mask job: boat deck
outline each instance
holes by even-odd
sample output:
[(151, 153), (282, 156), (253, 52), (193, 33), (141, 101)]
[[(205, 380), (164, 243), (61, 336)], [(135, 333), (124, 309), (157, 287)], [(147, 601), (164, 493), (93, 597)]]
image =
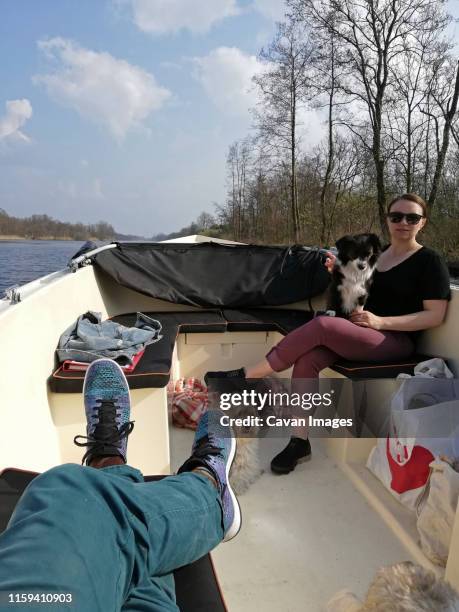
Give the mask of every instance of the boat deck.
[[(267, 612), (320, 612), (331, 597), (344, 587), (363, 597), (374, 574), (382, 566), (407, 560), (420, 562), (417, 550), (414, 520), (411, 513), (395, 501), (362, 466), (346, 466), (355, 474), (346, 474), (325, 453), (323, 440), (314, 439), (312, 460), (298, 466), (294, 472), (286, 476), (276, 476), (269, 472), (269, 461), (287, 442), (278, 438), (260, 440), (260, 454), (267, 471), (239, 498), (243, 516), (242, 531), (234, 541), (219, 546), (212, 554), (229, 612), (245, 612), (260, 610)], [(176, 469), (188, 455), (193, 438), (192, 431), (171, 428), (172, 469)], [(386, 517), (373, 510), (381, 501), (386, 511)], [(405, 535), (404, 544), (396, 534), (399, 522)], [(358, 488), (366, 487), (372, 500), (370, 504)], [(395, 517), (392, 528), (387, 524)]]

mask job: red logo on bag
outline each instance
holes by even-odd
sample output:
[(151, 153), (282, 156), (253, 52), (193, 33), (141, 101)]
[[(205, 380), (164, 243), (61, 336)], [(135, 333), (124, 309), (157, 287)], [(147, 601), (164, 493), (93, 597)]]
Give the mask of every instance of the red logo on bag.
[[(391, 454), (389, 446), (389, 437), (387, 437), (386, 452), (392, 477), (391, 486), (392, 490), (400, 494), (412, 489), (416, 489), (425, 485), (427, 481), (429, 473), (429, 465), (434, 459), (433, 455), (427, 448), (420, 446), (414, 446), (410, 458), (402, 465), (396, 462)], [(404, 446), (405, 457), (408, 450)]]

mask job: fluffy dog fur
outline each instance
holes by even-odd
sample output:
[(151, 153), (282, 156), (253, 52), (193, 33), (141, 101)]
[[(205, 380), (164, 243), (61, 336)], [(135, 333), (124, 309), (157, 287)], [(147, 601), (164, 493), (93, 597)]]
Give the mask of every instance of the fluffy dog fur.
[(383, 568), (377, 573), (368, 591), (366, 599), (363, 603), (354, 595), (348, 591), (343, 591), (334, 596), (326, 608), (326, 612), (459, 612), (459, 594), (446, 582), (437, 578), (434, 573), (410, 562), (406, 562)]
[[(266, 436), (266, 426), (249, 425), (249, 426), (232, 427), (237, 439), (237, 446), (236, 455), (230, 471), (231, 484), (236, 494), (241, 494), (247, 491), (250, 485), (254, 483), (261, 475), (264, 471), (261, 466), (259, 452), (259, 438)], [(279, 392), (285, 392), (286, 390), (280, 381), (275, 378), (264, 378), (257, 388), (259, 392), (266, 392), (269, 390)], [(256, 405), (252, 406), (242, 406), (239, 408), (233, 408), (231, 412), (231, 417), (241, 418), (249, 416), (260, 416)], [(276, 413), (276, 407), (269, 407), (264, 410), (264, 415)]]
[(237, 437), (237, 447), (236, 454), (230, 472), (231, 485), (237, 495), (239, 495), (247, 491), (250, 485), (257, 480), (264, 470), (260, 467), (259, 452), (259, 440), (254, 438)]
[(360, 234), (356, 235), (348, 235), (341, 238), (335, 243), (338, 253), (333, 269), (331, 283), (329, 288), (328, 309), (335, 311), (336, 316), (347, 317), (356, 309), (362, 310), (368, 296), (377, 260), (381, 251), (381, 245), (378, 237), (374, 234)]

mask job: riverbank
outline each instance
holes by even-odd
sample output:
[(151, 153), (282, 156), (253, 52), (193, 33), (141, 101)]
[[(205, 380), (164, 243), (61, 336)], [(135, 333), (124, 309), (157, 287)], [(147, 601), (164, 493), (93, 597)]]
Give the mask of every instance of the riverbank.
[(13, 235), (0, 235), (0, 241), (17, 240), (22, 240), (45, 241), (71, 241), (84, 242), (89, 240), (92, 241), (96, 241), (100, 239), (94, 237), (76, 238), (65, 236), (44, 236), (36, 237)]

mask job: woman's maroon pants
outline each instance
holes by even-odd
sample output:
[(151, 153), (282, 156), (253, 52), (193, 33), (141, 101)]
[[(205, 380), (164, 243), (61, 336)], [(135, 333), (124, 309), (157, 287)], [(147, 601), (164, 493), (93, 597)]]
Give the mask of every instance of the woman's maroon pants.
[(382, 331), (359, 326), (348, 320), (336, 317), (318, 316), (290, 333), (275, 346), (271, 349), (266, 358), (273, 370), (279, 372), (294, 366), (292, 378), (317, 378), (321, 370), (331, 365), (340, 358), (355, 361), (371, 361), (375, 362), (409, 357), (414, 350), (414, 344), (407, 333), (398, 331)]

